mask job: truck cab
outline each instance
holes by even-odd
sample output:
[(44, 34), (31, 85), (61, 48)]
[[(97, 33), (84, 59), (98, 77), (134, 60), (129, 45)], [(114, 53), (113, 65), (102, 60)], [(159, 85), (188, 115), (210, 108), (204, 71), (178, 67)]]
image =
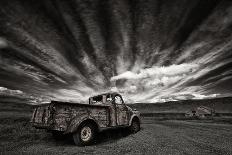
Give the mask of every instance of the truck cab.
[[(89, 99), (89, 104), (92, 105), (103, 105), (110, 106), (110, 110), (111, 116), (110, 120), (111, 122), (111, 126), (125, 126), (129, 125), (130, 121), (130, 117), (133, 115), (133, 110), (125, 104), (123, 99), (121, 95), (116, 93), (110, 93), (106, 94), (102, 94), (97, 96), (91, 97)], [(137, 112), (135, 111), (134, 111), (135, 114)]]
[(37, 128), (47, 129), (53, 133), (57, 133), (58, 131), (63, 134), (73, 134), (73, 138), (76, 145), (87, 145), (91, 144), (94, 140), (97, 133), (107, 129), (116, 128), (127, 127), (133, 133), (137, 133), (140, 129), (140, 114), (137, 110), (133, 110), (125, 104), (123, 99), (121, 95), (117, 93), (107, 93), (94, 96), (89, 98), (89, 104), (73, 103), (67, 102), (51, 101), (51, 103), (46, 105), (42, 105), (35, 108), (31, 121), (32, 125)]

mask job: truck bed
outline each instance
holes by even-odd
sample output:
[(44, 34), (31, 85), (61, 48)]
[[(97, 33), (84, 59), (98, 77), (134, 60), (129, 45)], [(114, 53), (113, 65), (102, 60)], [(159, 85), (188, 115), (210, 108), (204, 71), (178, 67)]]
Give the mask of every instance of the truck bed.
[(77, 103), (63, 102), (57, 101), (53, 101), (49, 104), (45, 104), (37, 106), (34, 111), (31, 121), (32, 125), (37, 128), (42, 128), (50, 130), (54, 130), (63, 131), (67, 130), (68, 127), (72, 125), (74, 119), (78, 123), (78, 119), (82, 119), (85, 117), (90, 117), (98, 121), (100, 127), (105, 127), (109, 125), (110, 123), (110, 115), (109, 106), (105, 105), (94, 105)]

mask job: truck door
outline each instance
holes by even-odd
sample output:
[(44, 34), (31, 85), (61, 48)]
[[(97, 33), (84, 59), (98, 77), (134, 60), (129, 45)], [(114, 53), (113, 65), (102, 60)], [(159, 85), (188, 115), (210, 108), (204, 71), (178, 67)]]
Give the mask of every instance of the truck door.
[(128, 125), (128, 116), (127, 114), (128, 110), (121, 97), (122, 96), (116, 95), (114, 98), (114, 100), (116, 107), (117, 125)]

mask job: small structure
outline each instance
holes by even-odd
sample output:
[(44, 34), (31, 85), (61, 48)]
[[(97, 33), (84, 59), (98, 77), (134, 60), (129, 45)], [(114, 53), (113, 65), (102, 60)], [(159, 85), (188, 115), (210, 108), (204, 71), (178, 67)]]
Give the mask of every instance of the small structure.
[(195, 108), (192, 110), (186, 113), (185, 116), (189, 118), (198, 118), (202, 119), (207, 118), (212, 118), (215, 114), (215, 110), (211, 108), (204, 106), (200, 106), (196, 108)]

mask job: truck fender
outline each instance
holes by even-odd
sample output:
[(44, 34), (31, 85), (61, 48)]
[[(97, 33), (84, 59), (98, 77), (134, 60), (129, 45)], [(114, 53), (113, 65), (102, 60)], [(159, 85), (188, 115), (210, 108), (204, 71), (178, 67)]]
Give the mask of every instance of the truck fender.
[(99, 127), (97, 123), (95, 122), (97, 122), (93, 117), (86, 115), (82, 116), (81, 117), (79, 116), (76, 117), (72, 120), (67, 129), (65, 132), (65, 134), (70, 133), (72, 133), (76, 131), (82, 122), (86, 121), (90, 121), (95, 123), (96, 124), (98, 129), (99, 129)]
[(140, 119), (140, 118), (137, 114), (133, 114), (130, 119), (129, 124), (130, 127), (131, 125), (132, 121), (135, 117), (136, 118), (140, 121), (138, 122), (141, 122)]

